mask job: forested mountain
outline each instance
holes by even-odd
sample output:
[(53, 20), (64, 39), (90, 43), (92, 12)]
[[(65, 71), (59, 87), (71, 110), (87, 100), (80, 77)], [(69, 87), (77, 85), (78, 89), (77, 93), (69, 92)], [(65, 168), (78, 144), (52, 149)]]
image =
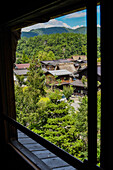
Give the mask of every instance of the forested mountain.
[[(62, 34), (57, 33), (56, 34), (42, 35), (40, 35), (28, 38), (24, 37), (21, 38), (21, 40), (19, 40), (16, 53), (17, 63), (25, 63), (30, 61), (33, 57), (34, 56), (38, 56), (41, 58), (42, 56), (42, 60), (49, 60), (50, 58), (52, 59), (69, 58), (73, 56), (74, 55), (87, 55), (87, 35), (74, 33), (60, 33)], [(100, 57), (100, 38), (98, 38), (97, 41), (97, 56)]]
[[(43, 35), (47, 34), (47, 35), (51, 34), (60, 33), (58, 34), (65, 33), (75, 33), (86, 34), (87, 32), (87, 27), (80, 27), (76, 29), (72, 29), (63, 27), (51, 27), (49, 28), (42, 28), (30, 30), (29, 32), (22, 32), (21, 37), (28, 37), (26, 38), (33, 37), (39, 35)], [(98, 26), (97, 31), (97, 35), (99, 38), (100, 34), (100, 29)]]
[(21, 40), (19, 40), (16, 53), (17, 63), (20, 63), (29, 62), (30, 58), (31, 60), (33, 56), (40, 56), (46, 60), (48, 60), (47, 54), (48, 56), (50, 53), (52, 59), (69, 58), (73, 55), (86, 55), (87, 53), (87, 37), (86, 35), (71, 33), (61, 33), (63, 34), (55, 33), (57, 34), (42, 35), (31, 37), (30, 38), (22, 37)]

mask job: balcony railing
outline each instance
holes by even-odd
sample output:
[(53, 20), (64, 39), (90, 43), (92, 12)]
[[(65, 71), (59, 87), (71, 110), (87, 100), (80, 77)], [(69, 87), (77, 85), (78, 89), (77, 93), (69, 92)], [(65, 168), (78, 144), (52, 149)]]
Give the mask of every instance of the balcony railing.
[[(12, 125), (14, 127), (25, 134), (38, 143), (47, 149), (51, 152), (53, 153), (66, 162), (73, 167), (79, 170), (80, 168), (80, 170), (85, 169), (89, 169), (91, 168), (87, 160), (86, 160), (83, 162), (79, 160), (65, 151), (58, 147), (42, 137), (35, 133), (30, 130), (19, 123), (15, 120), (5, 115), (2, 115), (2, 118), (8, 122), (8, 124)], [(33, 159), (32, 157), (28, 151), (26, 152), (26, 150), (26, 148), (20, 144), (19, 144), (17, 140), (11, 140), (11, 145), (12, 145), (18, 149), (20, 149), (21, 153), (22, 151), (25, 156), (26, 156), (26, 153), (27, 153), (27, 156), (29, 159), (32, 158), (31, 161), (32, 161), (32, 159), (36, 161), (34, 157)], [(41, 167), (45, 166), (40, 160), (39, 158), (38, 164), (39, 168), (41, 165)], [(97, 166), (92, 167), (96, 170), (101, 170), (101, 168)], [(24, 152), (25, 150), (25, 154)], [(41, 169), (43, 170), (43, 168)]]

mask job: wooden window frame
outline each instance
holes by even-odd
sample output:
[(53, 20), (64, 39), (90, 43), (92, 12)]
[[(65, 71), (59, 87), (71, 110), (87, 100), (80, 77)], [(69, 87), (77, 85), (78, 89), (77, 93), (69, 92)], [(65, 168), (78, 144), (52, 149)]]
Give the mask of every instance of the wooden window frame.
[[(105, 17), (111, 18), (111, 7), (108, 1), (104, 2), (103, 0), (101, 3), (101, 24), (102, 22), (101, 31), (101, 49), (102, 79), (102, 102), (101, 134), (101, 167), (107, 170), (111, 168), (112, 164), (112, 157), (109, 153), (113, 150), (111, 146), (112, 144), (110, 139), (113, 127), (111, 110), (112, 108), (112, 104), (110, 100), (111, 95), (113, 92), (111, 92), (109, 84), (111, 79), (108, 75), (112, 75), (112, 70), (109, 69), (113, 66), (109, 63), (110, 59), (112, 53), (111, 52), (112, 46), (107, 35), (109, 31), (107, 27), (109, 24), (112, 33), (110, 19), (105, 20)], [(87, 27), (88, 61), (88, 161), (85, 161), (86, 167), (90, 167), (92, 166), (96, 168), (97, 156), (97, 76), (96, 78), (97, 72), (97, 58), (96, 60), (97, 52), (97, 35), (96, 10), (97, 2), (90, 0), (83, 4), (87, 6)], [(34, 20), (32, 22), (36, 23), (35, 18), (37, 21), (37, 12), (33, 12), (32, 15), (23, 16), (2, 26), (0, 30), (0, 48), (1, 46), (0, 53), (0, 85), (1, 89), (0, 94), (1, 101), (2, 101), (0, 110), (2, 115), (5, 115), (11, 118), (16, 119), (15, 99), (14, 94), (13, 71), (13, 60), (12, 56), (13, 52), (12, 40), (14, 36), (14, 30), (17, 29), (17, 31), (21, 27), (29, 25), (27, 21), (23, 25), (24, 21)], [(1, 134), (2, 139), (1, 143), (4, 145), (3, 148), (5, 148), (5, 143), (10, 143), (11, 140), (17, 140), (17, 132), (16, 128), (11, 126), (5, 119), (3, 122), (0, 116), (0, 121), (1, 123), (0, 128), (3, 133)], [(41, 22), (49, 20), (51, 15), (53, 17), (60, 14), (57, 10), (56, 15), (54, 12), (49, 14), (47, 18), (41, 20)], [(69, 7), (65, 8), (62, 13), (75, 10), (72, 6), (73, 2)], [(105, 68), (107, 63), (107, 69)], [(48, 10), (49, 13), (49, 7)], [(110, 32), (109, 35), (110, 37)], [(106, 113), (107, 110), (107, 115)]]

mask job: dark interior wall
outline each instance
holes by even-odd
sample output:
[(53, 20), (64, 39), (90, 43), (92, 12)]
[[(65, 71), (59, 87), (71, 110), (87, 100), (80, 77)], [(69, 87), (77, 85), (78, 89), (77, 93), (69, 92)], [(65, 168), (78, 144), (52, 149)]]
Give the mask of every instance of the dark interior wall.
[(6, 159), (7, 157), (7, 165), (5, 162), (6, 168), (7, 169), (8, 168), (10, 170), (10, 169), (13, 170), (32, 170), (33, 168), (29, 165), (31, 164), (29, 164), (18, 154), (17, 153), (15, 150), (14, 151), (10, 145), (8, 145), (7, 148), (8, 152), (7, 153)]

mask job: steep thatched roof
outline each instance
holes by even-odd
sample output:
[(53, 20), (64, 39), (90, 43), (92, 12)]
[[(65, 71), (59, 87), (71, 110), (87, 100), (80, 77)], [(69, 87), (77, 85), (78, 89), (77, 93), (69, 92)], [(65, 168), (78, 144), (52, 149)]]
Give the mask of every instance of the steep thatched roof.
[(58, 65), (60, 70), (66, 69), (67, 70), (71, 72), (72, 73), (76, 71), (76, 69), (74, 65), (74, 63), (59, 63), (59, 65)]
[(87, 60), (87, 56), (85, 55), (78, 55), (76, 56), (72, 56), (72, 59), (77, 60), (81, 59), (82, 60)]

